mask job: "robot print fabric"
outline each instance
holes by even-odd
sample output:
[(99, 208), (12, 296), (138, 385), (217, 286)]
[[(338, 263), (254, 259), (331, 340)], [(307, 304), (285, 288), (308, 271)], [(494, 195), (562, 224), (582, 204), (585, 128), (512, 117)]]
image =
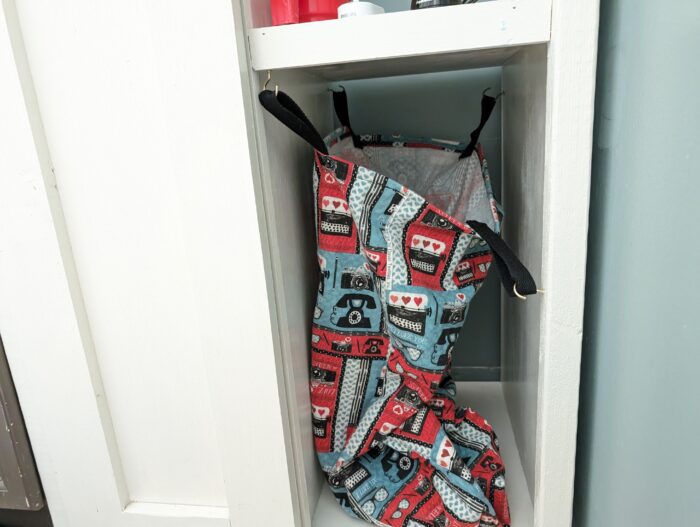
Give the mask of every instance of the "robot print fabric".
[[(508, 526), (510, 521), (505, 488), (505, 473), (495, 434), (489, 423), (473, 410), (455, 406), (455, 386), (449, 375), (450, 358), (471, 300), (485, 278), (492, 259), (491, 249), (477, 233), (405, 186), (365, 166), (316, 151), (314, 177), (320, 281), (312, 331), (311, 390), (313, 429), (317, 454), (331, 488), (341, 507), (351, 515), (377, 525), (420, 527)], [(490, 223), (498, 230), (500, 217), (492, 193), (482, 152), (479, 147), (470, 157), (459, 161), (482, 188)], [(439, 143), (409, 144), (392, 139), (391, 144), (380, 146), (365, 139), (365, 147), (392, 149), (439, 148)], [(334, 143), (342, 147), (343, 133), (338, 132)]]

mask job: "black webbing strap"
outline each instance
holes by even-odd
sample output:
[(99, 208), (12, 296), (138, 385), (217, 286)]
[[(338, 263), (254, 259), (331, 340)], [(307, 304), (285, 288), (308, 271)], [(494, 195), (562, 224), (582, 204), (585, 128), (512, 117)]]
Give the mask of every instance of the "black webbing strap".
[(533, 278), (527, 269), (508, 246), (505, 241), (485, 224), (477, 221), (469, 221), (466, 223), (484, 239), (491, 248), (500, 274), (503, 285), (507, 293), (512, 297), (516, 296), (516, 288), (518, 294), (525, 296), (537, 293), (537, 287)]
[[(477, 221), (466, 222), (491, 247), (502, 281), (507, 293), (511, 296), (516, 296), (516, 288), (518, 294), (525, 296), (537, 293), (536, 283), (529, 272), (503, 240), (485, 224)], [(259, 95), (259, 99), (264, 108), (277, 118), (286, 126), (305, 140), (318, 151), (324, 154), (328, 153), (327, 148), (320, 135), (303, 112), (291, 98), (282, 91), (275, 92), (268, 90), (263, 90)], [(495, 98), (483, 96), (492, 100), (491, 106), (487, 113), (486, 118), (482, 115), (482, 128), (495, 104)], [(484, 105), (482, 99), (482, 110)]]
[(263, 107), (268, 111), (287, 127), (306, 141), (314, 148), (318, 151), (324, 154), (328, 154), (327, 148), (321, 136), (316, 129), (296, 103), (286, 94), (281, 91), (276, 92), (269, 90), (262, 90), (259, 95), (259, 99)]
[(489, 118), (496, 104), (497, 98), (489, 96), (484, 91), (481, 101), (481, 118), (478, 127), (471, 132), (470, 137), (470, 142), (460, 156), (460, 159), (471, 156), (478, 142), (479, 137), (482, 130)]
[(341, 85), (341, 90), (339, 91), (332, 90), (333, 96), (333, 103), (336, 114), (341, 125), (349, 129), (352, 135), (353, 145), (357, 148), (362, 148), (362, 145), (357, 134), (353, 130), (350, 123), (348, 101), (347, 95), (344, 88)]

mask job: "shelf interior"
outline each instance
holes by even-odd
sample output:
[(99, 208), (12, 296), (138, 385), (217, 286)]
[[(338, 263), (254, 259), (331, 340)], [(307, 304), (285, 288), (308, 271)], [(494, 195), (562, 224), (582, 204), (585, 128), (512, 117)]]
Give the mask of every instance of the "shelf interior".
[[(541, 277), (545, 125), (548, 45), (507, 46), (496, 50), (474, 51), (479, 60), (492, 53), (494, 61), (505, 60), (498, 84), (485, 78), (475, 84), (471, 96), (461, 80), (458, 84), (464, 87), (448, 97), (443, 91), (447, 77), (441, 73), (430, 83), (418, 83), (413, 79), (392, 79), (392, 89), (382, 78), (366, 82), (369, 93), (363, 105), (352, 99), (357, 81), (347, 83), (354, 115), (362, 114), (388, 123), (386, 133), (409, 132), (413, 126), (423, 133), (462, 137), (470, 119), (448, 103), (455, 100), (478, 101), (484, 87), (492, 86), (493, 93), (507, 93), (499, 102), (501, 113), (502, 160), (494, 150), (489, 157), (495, 168), (502, 163), (502, 201), (508, 216), (504, 238), (537, 278)], [(311, 190), (309, 180), (310, 153), (307, 145), (255, 104), (264, 200), (274, 244), (272, 250), (274, 283), (279, 284), (272, 300), (283, 314), (280, 350), (285, 362), (285, 390), (288, 395), (294, 457), (298, 460), (299, 510), (305, 525), (350, 527), (358, 524), (339, 509), (326, 489), (314, 452), (308, 390), (308, 337), (318, 278), (309, 263), (314, 257), (316, 239), (310, 225)], [(508, 491), (515, 525), (528, 526), (534, 524), (529, 488), (534, 488), (537, 414), (538, 407), (539, 301), (535, 299), (525, 302), (508, 302), (495, 317), (500, 317), (501, 380), (506, 382), (460, 384), (460, 399), (481, 412), (493, 423), (500, 439), (508, 473)], [(352, 71), (365, 78), (383, 62), (373, 58), (364, 66), (353, 63), (284, 68), (272, 74), (272, 83), (291, 95), (322, 133), (331, 130), (333, 121), (328, 78), (346, 81), (355, 76)], [(385, 59), (393, 68), (404, 61), (415, 72), (417, 62), (437, 71), (440, 65), (423, 57)], [(430, 130), (433, 125), (456, 124), (462, 120), (459, 130)], [(263, 71), (254, 77), (256, 91), (262, 87), (267, 77)], [(406, 83), (404, 96), (398, 97), (394, 81)], [(439, 116), (446, 107), (452, 112), (449, 120)], [(437, 101), (437, 108), (429, 105), (421, 96)], [(367, 102), (380, 104), (370, 111)], [(368, 131), (377, 125), (366, 120)], [(467, 53), (459, 53), (463, 60)]]
[[(500, 382), (458, 382), (457, 387), (458, 394), (457, 400), (460, 405), (472, 407), (486, 418), (493, 426), (498, 435), (501, 451), (506, 467), (507, 492), (509, 501), (512, 524), (521, 527), (533, 527), (533, 508), (532, 501), (523, 469)], [(328, 487), (324, 486), (319, 497), (312, 523), (313, 527), (359, 527), (367, 524), (350, 517), (340, 509)]]

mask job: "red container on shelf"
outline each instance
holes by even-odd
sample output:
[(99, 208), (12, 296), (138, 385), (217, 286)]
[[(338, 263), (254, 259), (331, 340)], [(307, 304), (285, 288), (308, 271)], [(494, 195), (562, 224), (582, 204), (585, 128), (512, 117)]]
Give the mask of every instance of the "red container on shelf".
[(281, 25), (299, 23), (299, 0), (270, 0), (270, 5), (272, 21), (272, 25)]
[(270, 0), (270, 6), (273, 26), (280, 25), (334, 19), (338, 18), (338, 7), (348, 0)]
[(337, 11), (339, 6), (349, 0), (298, 0), (299, 4), (299, 16), (300, 22), (308, 22), (333, 19), (337, 19), (338, 15)]

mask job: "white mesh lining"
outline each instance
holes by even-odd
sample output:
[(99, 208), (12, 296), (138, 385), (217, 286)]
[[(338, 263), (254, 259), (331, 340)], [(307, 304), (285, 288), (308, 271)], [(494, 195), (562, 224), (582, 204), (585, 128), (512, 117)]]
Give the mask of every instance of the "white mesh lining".
[(459, 159), (460, 153), (428, 148), (397, 146), (367, 146), (360, 150), (353, 146), (352, 140), (349, 136), (331, 147), (330, 154), (368, 168), (396, 181), (412, 190), (449, 215), (462, 222), (476, 220), (487, 224), (491, 229), (496, 230), (496, 224), (491, 210), (490, 203), (479, 160), (475, 151), (469, 158)]

